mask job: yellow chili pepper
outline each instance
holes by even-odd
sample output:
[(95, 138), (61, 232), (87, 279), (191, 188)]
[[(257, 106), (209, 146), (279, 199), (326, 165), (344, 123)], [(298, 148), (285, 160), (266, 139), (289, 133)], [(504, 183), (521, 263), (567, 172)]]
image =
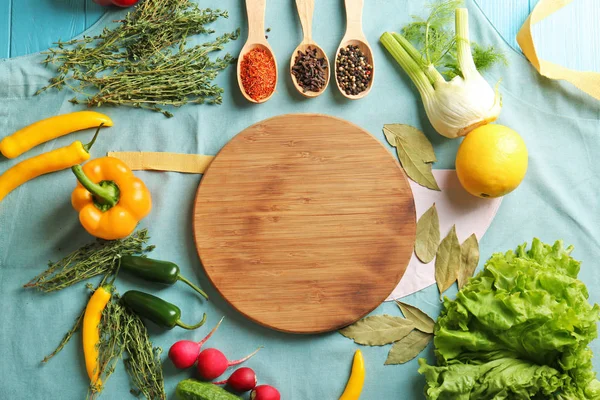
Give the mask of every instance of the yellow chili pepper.
[(351, 374), (346, 387), (342, 395), (339, 400), (358, 400), (360, 396), (364, 384), (365, 374), (365, 369), (364, 360), (362, 354), (360, 350), (356, 350), (353, 361), (352, 369)]
[(96, 139), (100, 129), (99, 127), (90, 143), (83, 145), (79, 140), (70, 145), (27, 159), (11, 167), (0, 176), (0, 201), (2, 201), (7, 194), (21, 185), (29, 181), (42, 175), (72, 167), (82, 163), (90, 158), (89, 151)]
[(103, 157), (92, 160), (82, 167), (78, 165), (71, 168), (79, 181), (71, 196), (73, 206), (79, 213), (79, 220), (88, 233), (99, 238), (107, 240), (121, 239), (131, 234), (139, 222), (143, 218), (151, 211), (152, 205), (150, 192), (142, 181), (136, 177), (124, 162), (114, 157)]
[(0, 141), (0, 152), (7, 158), (11, 159), (19, 156), (34, 147), (38, 145), (61, 136), (77, 131), (103, 125), (107, 127), (114, 125), (112, 121), (107, 115), (92, 111), (80, 111), (56, 116), (42, 120), (25, 127)]
[(91, 384), (99, 388), (103, 384), (100, 378), (99, 363), (99, 351), (98, 347), (100, 340), (99, 324), (100, 324), (103, 311), (111, 298), (111, 285), (106, 285), (98, 288), (91, 297), (86, 307), (83, 322), (83, 329), (82, 333), (83, 339), (83, 346), (86, 368)]

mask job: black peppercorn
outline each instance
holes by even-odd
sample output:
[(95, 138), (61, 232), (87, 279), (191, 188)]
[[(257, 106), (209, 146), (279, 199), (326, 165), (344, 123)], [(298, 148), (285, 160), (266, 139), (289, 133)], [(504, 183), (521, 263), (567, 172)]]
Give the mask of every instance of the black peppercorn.
[(364, 54), (357, 45), (350, 45), (340, 50), (336, 62), (336, 75), (340, 88), (348, 95), (357, 95), (367, 89), (372, 78), (372, 72), (373, 68)]

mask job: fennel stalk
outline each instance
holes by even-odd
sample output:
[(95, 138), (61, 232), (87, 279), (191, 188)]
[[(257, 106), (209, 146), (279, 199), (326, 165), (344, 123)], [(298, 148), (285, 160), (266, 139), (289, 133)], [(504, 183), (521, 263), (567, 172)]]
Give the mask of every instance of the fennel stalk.
[[(455, 11), (455, 34), (453, 39), (445, 43), (441, 40), (445, 36), (439, 27), (433, 30), (437, 43), (443, 43), (433, 49), (430, 37), (433, 25), (438, 26), (445, 18), (445, 13), (439, 13), (437, 25), (430, 22), (431, 18), (424, 22), (413, 26), (423, 26), (425, 37), (424, 55), (416, 49), (408, 39), (401, 34), (385, 32), (379, 40), (407, 74), (416, 86), (421, 96), (428, 117), (435, 130), (443, 136), (454, 138), (465, 135), (477, 127), (494, 121), (501, 112), (501, 98), (497, 91), (490, 86), (480, 74), (474, 60), (469, 37), (468, 9), (458, 7)], [(453, 54), (451, 47), (456, 47), (457, 74), (448, 82), (433, 63), (441, 63), (448, 54)], [(494, 55), (493, 48), (486, 50), (479, 50), (487, 54), (486, 63), (494, 57), (500, 62), (503, 56)], [(408, 31), (413, 38), (415, 28), (411, 28)], [(455, 2), (440, 3), (447, 7)], [(434, 7), (432, 12), (436, 12), (441, 5)]]

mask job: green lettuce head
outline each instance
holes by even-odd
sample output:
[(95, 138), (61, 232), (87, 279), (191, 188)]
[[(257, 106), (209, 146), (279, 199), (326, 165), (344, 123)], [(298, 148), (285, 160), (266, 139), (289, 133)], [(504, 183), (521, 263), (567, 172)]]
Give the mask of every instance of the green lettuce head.
[(461, 290), (454, 301), (445, 299), (443, 311), (436, 324), (434, 342), (438, 366), (430, 366), (421, 358), (419, 372), (426, 376), (425, 395), (429, 400), (506, 399), (600, 399), (600, 382), (596, 379), (591, 360), (593, 355), (588, 345), (597, 335), (597, 322), (600, 318), (600, 307), (589, 304), (587, 288), (577, 277), (581, 264), (570, 256), (573, 247), (565, 248), (560, 240), (551, 246), (534, 239), (530, 250), (526, 251), (526, 244), (504, 254), (496, 253), (487, 262), (484, 269)]

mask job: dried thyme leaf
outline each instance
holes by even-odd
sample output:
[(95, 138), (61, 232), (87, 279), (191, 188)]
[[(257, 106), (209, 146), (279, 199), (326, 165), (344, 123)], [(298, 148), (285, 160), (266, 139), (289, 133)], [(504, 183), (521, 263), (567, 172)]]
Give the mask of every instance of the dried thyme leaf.
[(55, 350), (44, 358), (41, 363), (45, 363), (47, 362), (60, 352), (71, 339), (73, 336), (79, 329), (82, 323), (85, 312), (86, 307), (85, 305), (83, 309), (80, 313), (73, 326), (65, 335)]
[(431, 208), (426, 211), (419, 219), (417, 223), (417, 227), (415, 245), (415, 255), (424, 263), (430, 263), (434, 258), (440, 243), (440, 236), (439, 219), (436, 207), (434, 202)]
[(406, 318), (414, 323), (416, 329), (422, 332), (427, 333), (433, 333), (435, 324), (435, 321), (424, 312), (418, 308), (414, 306), (395, 300), (398, 306)]
[(456, 227), (454, 225), (447, 236), (441, 242), (437, 252), (435, 264), (435, 277), (440, 294), (440, 298), (445, 291), (457, 280), (461, 262), (461, 247), (456, 234)]
[(393, 365), (405, 363), (413, 359), (426, 348), (429, 343), (433, 338), (432, 334), (422, 332), (418, 330), (414, 330), (403, 339), (393, 344), (384, 365)]
[(149, 337), (147, 329), (141, 319), (135, 314), (124, 308), (124, 313), (127, 324), (125, 347), (127, 357), (124, 359), (125, 367), (133, 385), (131, 392), (137, 396), (142, 395), (149, 400), (166, 400), (167, 397), (164, 386), (164, 380), (160, 355), (163, 350), (159, 347), (154, 347)]
[(121, 256), (139, 254), (153, 250), (154, 246), (145, 246), (149, 238), (147, 229), (142, 229), (123, 239), (110, 241), (98, 240), (83, 247), (71, 253), (58, 262), (50, 262), (48, 269), (23, 286), (27, 288), (35, 288), (44, 292), (51, 292), (64, 289), (82, 281), (101, 275), (109, 275), (115, 272), (118, 265), (118, 261)]
[(472, 277), (479, 262), (479, 257), (480, 257), (478, 240), (475, 234), (473, 234), (466, 240), (465, 240), (461, 246), (461, 264), (458, 276), (458, 288), (462, 289), (470, 277)]
[(384, 315), (371, 316), (364, 318), (349, 326), (338, 331), (347, 338), (353, 339), (355, 343), (363, 345), (374, 346), (380, 346), (392, 343), (401, 339), (410, 333), (415, 327), (414, 323), (404, 318), (392, 316), (384, 314)]
[(188, 103), (221, 103), (223, 90), (213, 82), (218, 74), (235, 60), (229, 53), (217, 58), (209, 57), (215, 52), (222, 50), (225, 44), (238, 38), (240, 31), (227, 33), (207, 43), (190, 47), (185, 46), (189, 38), (195, 35), (215, 33), (205, 26), (229, 15), (226, 11), (201, 8), (191, 0), (146, 0), (141, 2), (114, 27), (106, 28), (97, 36), (86, 36), (66, 42), (58, 42), (57, 47), (43, 53), (47, 56), (43, 64), (56, 66), (57, 75), (51, 79), (48, 85), (39, 90), (36, 95), (51, 88), (61, 89), (67, 86), (79, 95), (70, 100), (73, 104), (84, 104), (88, 106), (121, 105), (161, 112), (169, 118), (172, 113), (159, 107), (165, 105), (178, 107)]
[(118, 302), (118, 295), (115, 294), (107, 304), (102, 314), (102, 318), (99, 326), (100, 338), (100, 342), (98, 348), (98, 365), (99, 375), (102, 385), (96, 385), (90, 384), (88, 392), (88, 399), (96, 399), (100, 394), (104, 387), (106, 382), (115, 370), (117, 361), (121, 358), (125, 349), (126, 335), (128, 328), (125, 318), (124, 309)]

